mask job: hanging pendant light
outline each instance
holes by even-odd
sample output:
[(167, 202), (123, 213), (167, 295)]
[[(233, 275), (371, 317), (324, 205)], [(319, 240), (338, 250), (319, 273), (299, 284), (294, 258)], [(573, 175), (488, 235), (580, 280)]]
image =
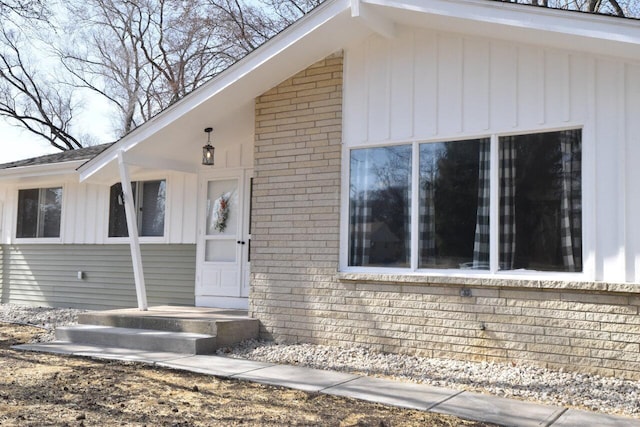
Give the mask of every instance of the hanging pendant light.
[(214, 128), (208, 127), (203, 130), (208, 135), (207, 140), (207, 144), (203, 147), (202, 164), (205, 165), (210, 166), (214, 165), (214, 153), (215, 149), (210, 143), (210, 135)]

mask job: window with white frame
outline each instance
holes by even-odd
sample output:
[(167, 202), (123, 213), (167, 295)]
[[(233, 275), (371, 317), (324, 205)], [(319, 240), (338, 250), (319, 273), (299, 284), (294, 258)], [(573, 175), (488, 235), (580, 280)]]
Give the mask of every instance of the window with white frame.
[(51, 188), (40, 188), (19, 190), (18, 195), (16, 238), (56, 238), (60, 237), (60, 231), (62, 207), (62, 194), (63, 192), (61, 187), (55, 187)]
[[(166, 192), (166, 180), (156, 180), (154, 181), (139, 181), (131, 183), (132, 187), (136, 217), (139, 235), (145, 237), (160, 236), (164, 236), (164, 227)], [(108, 237), (128, 237), (128, 230), (124, 205), (124, 200), (121, 183), (115, 183), (110, 189), (109, 225), (108, 230)]]
[[(421, 143), (350, 150), (348, 265), (355, 267), (386, 267), (424, 269), (523, 270), (574, 272), (582, 272), (582, 239), (581, 130), (565, 130), (553, 132), (454, 141)], [(497, 227), (491, 227), (492, 216), (497, 216)], [(497, 242), (496, 249), (492, 252), (492, 242)], [(490, 194), (500, 195), (494, 201)]]

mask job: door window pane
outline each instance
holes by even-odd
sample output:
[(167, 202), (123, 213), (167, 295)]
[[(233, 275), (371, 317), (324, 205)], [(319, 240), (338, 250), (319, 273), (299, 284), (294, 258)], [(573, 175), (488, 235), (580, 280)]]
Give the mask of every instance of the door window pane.
[(207, 240), (205, 248), (205, 261), (210, 262), (236, 262), (236, 252), (237, 244), (235, 240), (228, 240)]
[(500, 248), (499, 263), (502, 270), (520, 269), (577, 272), (582, 271), (581, 182), (581, 133), (578, 129), (558, 132), (513, 136), (500, 138)]
[[(422, 144), (419, 148), (420, 155), (419, 222), (419, 268), (469, 268), (488, 269), (489, 207), (489, 139), (460, 141)], [(486, 258), (474, 254), (474, 249), (486, 241)]]
[(349, 266), (383, 266), (406, 267), (410, 266), (411, 182), (411, 169), (412, 149), (411, 145), (354, 150), (351, 152), (350, 164), (349, 243)]
[(233, 179), (229, 180), (223, 180), (209, 181), (207, 188), (207, 212), (206, 235), (224, 235), (235, 236), (238, 231), (239, 212), (238, 211), (239, 202), (238, 197), (238, 180)]

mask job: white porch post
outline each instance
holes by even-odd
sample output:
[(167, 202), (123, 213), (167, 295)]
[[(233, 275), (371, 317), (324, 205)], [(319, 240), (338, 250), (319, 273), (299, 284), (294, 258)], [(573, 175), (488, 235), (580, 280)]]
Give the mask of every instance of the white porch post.
[(143, 269), (139, 240), (137, 224), (137, 217), (135, 209), (132, 189), (129, 174), (128, 167), (124, 160), (124, 153), (121, 149), (117, 154), (122, 188), (123, 194), (126, 219), (128, 230), (130, 247), (132, 259), (138, 306), (141, 311), (145, 311), (148, 309)]

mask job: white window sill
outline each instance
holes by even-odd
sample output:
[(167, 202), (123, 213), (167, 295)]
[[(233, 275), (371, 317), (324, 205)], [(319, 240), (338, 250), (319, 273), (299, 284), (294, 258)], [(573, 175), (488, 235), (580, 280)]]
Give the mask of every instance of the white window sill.
[(460, 271), (444, 273), (438, 272), (408, 272), (404, 273), (392, 272), (337, 272), (336, 279), (341, 282), (372, 283), (414, 286), (427, 285), (464, 286), (486, 288), (503, 288), (553, 290), (559, 291), (564, 290), (600, 292), (635, 293), (640, 292), (640, 283), (618, 283), (598, 282), (591, 280), (586, 280), (583, 273), (556, 273), (528, 271), (490, 274), (486, 272), (466, 272)]
[[(139, 237), (138, 240), (140, 244), (163, 244), (168, 243), (166, 238), (163, 236), (161, 237)], [(109, 237), (105, 240), (107, 244), (129, 244), (129, 237)]]
[(56, 238), (44, 237), (42, 238), (14, 238), (13, 241), (14, 244), (62, 244), (62, 239), (58, 237)]

